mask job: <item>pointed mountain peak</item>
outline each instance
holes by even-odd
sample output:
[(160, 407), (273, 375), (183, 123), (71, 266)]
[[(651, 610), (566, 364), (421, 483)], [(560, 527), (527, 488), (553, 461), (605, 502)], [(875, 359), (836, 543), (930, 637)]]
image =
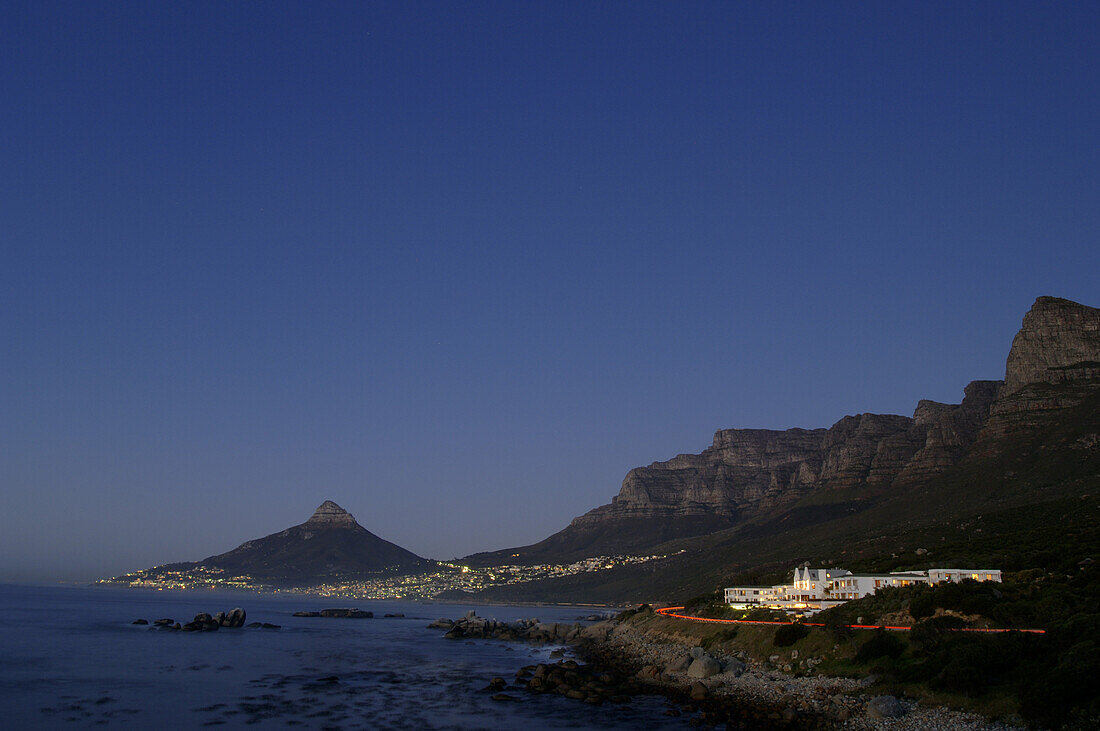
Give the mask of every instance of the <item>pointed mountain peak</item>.
[(326, 499), (316, 510), (304, 525), (319, 527), (357, 527), (358, 525), (354, 517), (334, 502)]

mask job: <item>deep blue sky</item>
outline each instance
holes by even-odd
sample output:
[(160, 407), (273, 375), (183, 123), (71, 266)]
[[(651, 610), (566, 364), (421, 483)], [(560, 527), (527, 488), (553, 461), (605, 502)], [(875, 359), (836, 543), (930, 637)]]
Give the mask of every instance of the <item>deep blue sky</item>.
[(717, 427), (820, 427), (863, 411), (910, 413), (920, 397), (957, 402), (968, 380), (1000, 377), (1012, 335), (1036, 295), (1053, 294), (1100, 306), (1100, 5), (1093, 3), (408, 3), (36, 3), (0, 3), (0, 579), (81, 579), (209, 555), (301, 521), (326, 497), (348, 508), (368, 529), (423, 555), (442, 558), (539, 540), (615, 494), (628, 468), (707, 447)]

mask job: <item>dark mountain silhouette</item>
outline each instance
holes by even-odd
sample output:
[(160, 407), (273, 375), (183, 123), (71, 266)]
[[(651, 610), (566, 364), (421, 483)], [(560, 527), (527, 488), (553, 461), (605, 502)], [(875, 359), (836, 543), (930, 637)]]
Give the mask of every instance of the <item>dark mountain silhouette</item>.
[(431, 562), (375, 535), (358, 524), (354, 517), (334, 502), (325, 500), (307, 521), (264, 537), (248, 541), (228, 552), (208, 557), (200, 562), (175, 564), (158, 568), (162, 570), (187, 570), (199, 567), (221, 568), (229, 576), (248, 576), (257, 581), (269, 584), (311, 586), (336, 578), (347, 579), (387, 572), (406, 572), (427, 566)]
[(630, 470), (613, 502), (587, 512), (561, 531), (536, 544), (468, 556), (470, 565), (570, 562), (586, 556), (621, 553), (670, 555), (668, 559), (593, 574), (494, 588), (482, 594), (488, 600), (614, 601), (677, 598), (712, 590), (737, 577), (780, 578), (798, 561), (881, 561), (884, 568), (901, 568), (919, 561), (979, 560), (1010, 570), (1050, 564), (1063, 556), (1080, 560), (1097, 551), (1100, 483), (1100, 310), (1056, 297), (1039, 297), (1025, 317), (1007, 358), (1005, 381), (975, 381), (968, 385), (960, 405), (920, 400), (912, 417), (874, 414), (848, 415), (828, 429), (720, 429), (707, 450)]

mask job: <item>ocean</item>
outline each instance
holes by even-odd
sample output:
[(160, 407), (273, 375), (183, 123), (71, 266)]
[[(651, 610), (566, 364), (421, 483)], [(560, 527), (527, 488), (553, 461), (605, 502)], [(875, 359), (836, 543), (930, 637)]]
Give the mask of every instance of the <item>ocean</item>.
[[(90, 587), (0, 585), (0, 727), (7, 729), (86, 728), (189, 729), (207, 727), (374, 729), (596, 729), (684, 729), (686, 721), (662, 715), (667, 703), (659, 697), (636, 697), (629, 706), (592, 705), (554, 695), (529, 695), (521, 689), (507, 690), (517, 701), (495, 701), (483, 690), (494, 675), (511, 682), (520, 666), (546, 661), (554, 646), (537, 647), (486, 640), (446, 640), (425, 625), (439, 617), (456, 618), (475, 608), (480, 616), (509, 620), (533, 616), (545, 621), (572, 622), (589, 613), (584, 608), (489, 606), (346, 600), (297, 596), (268, 596), (207, 591), (179, 592)], [(206, 633), (164, 632), (131, 623), (167, 617), (187, 623), (196, 613), (226, 611), (239, 606), (248, 612), (247, 620), (280, 624), (281, 629), (227, 629)], [(375, 619), (295, 618), (293, 612), (351, 605), (375, 613)], [(383, 618), (385, 613), (403, 613), (405, 618)]]

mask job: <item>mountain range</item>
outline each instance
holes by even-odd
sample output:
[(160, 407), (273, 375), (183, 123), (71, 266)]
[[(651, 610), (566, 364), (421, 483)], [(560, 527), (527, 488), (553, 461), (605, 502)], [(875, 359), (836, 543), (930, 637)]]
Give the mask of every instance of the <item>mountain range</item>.
[[(872, 414), (847, 415), (827, 429), (724, 429), (716, 432), (710, 448), (630, 470), (613, 501), (579, 516), (561, 531), (535, 544), (468, 556), (470, 565), (559, 563), (587, 556), (626, 553), (670, 553), (668, 560), (548, 584), (541, 582), (487, 590), (486, 599), (515, 600), (554, 597), (562, 600), (645, 599), (705, 590), (737, 577), (783, 572), (800, 559), (873, 560), (876, 552), (897, 566), (914, 558), (905, 551), (937, 556), (966, 555), (955, 544), (1017, 546), (1022, 532), (1042, 531), (1048, 546), (1062, 545), (1096, 517), (1100, 469), (1100, 310), (1060, 298), (1040, 296), (1026, 315), (1009, 351), (1004, 381), (971, 381), (958, 405), (921, 400), (911, 416)], [(1094, 530), (1084, 543), (1096, 550)]]
[[(827, 429), (722, 429), (706, 449), (630, 470), (611, 503), (594, 508), (539, 543), (466, 556), (468, 566), (563, 564), (594, 556), (630, 554), (665, 557), (601, 571), (487, 588), (478, 597), (487, 601), (608, 601), (679, 600), (737, 581), (776, 581), (802, 560), (880, 570), (970, 564), (1007, 569), (1072, 570), (1073, 563), (1100, 552), (1100, 322), (1100, 310), (1060, 298), (1040, 296), (1027, 313), (1008, 353), (1004, 380), (971, 381), (958, 405), (921, 399), (910, 416), (865, 413), (845, 416)], [(215, 569), (270, 585), (312, 585), (388, 573), (411, 573), (436, 565), (369, 532), (337, 504), (326, 500), (306, 522), (196, 562), (157, 567), (159, 572)]]

